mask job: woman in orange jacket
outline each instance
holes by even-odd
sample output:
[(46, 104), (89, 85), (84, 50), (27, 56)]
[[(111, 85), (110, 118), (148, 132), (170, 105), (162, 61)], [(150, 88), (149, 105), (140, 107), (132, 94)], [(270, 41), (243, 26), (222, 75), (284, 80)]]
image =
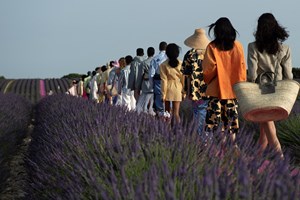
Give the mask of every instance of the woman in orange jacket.
[(206, 92), (206, 95), (211, 97), (210, 98), (207, 109), (205, 132), (216, 132), (219, 128), (220, 124), (222, 123), (221, 131), (223, 132), (228, 131), (231, 135), (231, 139), (235, 141), (235, 135), (239, 129), (237, 106), (236, 96), (233, 89), (234, 84), (241, 81), (246, 81), (246, 66), (243, 48), (240, 42), (236, 41), (236, 31), (228, 18), (223, 17), (220, 18), (214, 23), (209, 26), (209, 34), (213, 28), (215, 38), (207, 47), (203, 62), (203, 69), (204, 81), (208, 84)]

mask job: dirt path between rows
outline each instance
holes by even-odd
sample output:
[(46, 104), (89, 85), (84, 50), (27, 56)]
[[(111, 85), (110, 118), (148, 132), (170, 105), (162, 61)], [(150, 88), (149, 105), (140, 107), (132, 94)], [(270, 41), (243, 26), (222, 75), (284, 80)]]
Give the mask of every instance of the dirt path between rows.
[(34, 128), (35, 127), (31, 124), (30, 124), (25, 138), (24, 138), (22, 142), (17, 148), (15, 155), (13, 155), (9, 162), (8, 161), (7, 165), (9, 169), (9, 177), (6, 182), (5, 184), (5, 188), (0, 195), (0, 200), (24, 199), (26, 195), (25, 190), (25, 188), (27, 184), (27, 178), (28, 178), (25, 166), (25, 157), (27, 154), (29, 145), (31, 141), (31, 134)]

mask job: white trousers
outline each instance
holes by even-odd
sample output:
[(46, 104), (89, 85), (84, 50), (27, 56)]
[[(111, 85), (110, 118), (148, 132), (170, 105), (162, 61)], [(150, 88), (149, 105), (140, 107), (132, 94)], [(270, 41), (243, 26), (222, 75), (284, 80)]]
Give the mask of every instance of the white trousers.
[(122, 105), (126, 107), (127, 107), (128, 110), (135, 110), (136, 106), (136, 101), (134, 97), (134, 91), (129, 91), (131, 92), (125, 92), (123, 93), (122, 91)]
[[(154, 97), (153, 93), (142, 93), (139, 98), (136, 108), (136, 111), (139, 113), (143, 112), (153, 115), (155, 115), (155, 112), (153, 110)], [(148, 108), (149, 105), (149, 110)]]

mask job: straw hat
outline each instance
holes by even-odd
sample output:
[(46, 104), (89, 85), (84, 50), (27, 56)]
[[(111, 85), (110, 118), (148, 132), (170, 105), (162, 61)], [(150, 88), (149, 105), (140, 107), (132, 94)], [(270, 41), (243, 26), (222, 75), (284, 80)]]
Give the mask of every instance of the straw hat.
[(195, 29), (195, 30), (194, 34), (187, 38), (184, 42), (185, 45), (192, 48), (197, 49), (206, 49), (207, 45), (211, 42), (210, 41), (207, 37), (204, 29), (202, 28), (198, 28), (200, 29)]

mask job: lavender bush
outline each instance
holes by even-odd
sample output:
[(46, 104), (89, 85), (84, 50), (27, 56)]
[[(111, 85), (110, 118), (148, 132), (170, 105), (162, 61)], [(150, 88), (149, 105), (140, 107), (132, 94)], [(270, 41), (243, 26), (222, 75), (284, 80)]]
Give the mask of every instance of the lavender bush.
[(277, 134), (281, 143), (283, 147), (293, 155), (292, 162), (296, 165), (300, 166), (300, 151), (299, 153), (300, 145), (300, 101), (299, 96), (297, 100), (298, 101), (296, 101), (290, 114), (288, 118), (284, 120), (280, 121), (276, 123), (277, 130)]
[(29, 101), (22, 97), (14, 94), (6, 94), (0, 93), (0, 175), (0, 192), (8, 176), (7, 170), (7, 166), (5, 164), (10, 158), (12, 154), (16, 151), (17, 145), (21, 143), (26, 134), (27, 128), (31, 119), (31, 115), (32, 107)]
[(276, 125), (277, 127), (277, 132), (280, 142), (290, 151), (293, 156), (293, 162), (298, 165), (300, 165), (300, 151), (299, 153), (300, 147), (300, 113), (296, 114), (293, 113), (288, 119), (277, 123)]
[(27, 191), (27, 199), (297, 199), (300, 194), (300, 174), (288, 164), (289, 159), (281, 160), (271, 152), (266, 156), (257, 157), (257, 148), (254, 144), (252, 131), (245, 129), (238, 136), (239, 149), (229, 142), (224, 143), (217, 139), (205, 144), (200, 141), (192, 122), (188, 125), (172, 127), (168, 124), (151, 116), (129, 112), (122, 108), (106, 105), (100, 105), (78, 98), (65, 95), (55, 95), (43, 98), (37, 107), (37, 123), (34, 131), (27, 161), (28, 171), (30, 178)]
[(295, 103), (292, 109), (291, 114), (300, 114), (300, 95), (299, 93), (298, 98)]

